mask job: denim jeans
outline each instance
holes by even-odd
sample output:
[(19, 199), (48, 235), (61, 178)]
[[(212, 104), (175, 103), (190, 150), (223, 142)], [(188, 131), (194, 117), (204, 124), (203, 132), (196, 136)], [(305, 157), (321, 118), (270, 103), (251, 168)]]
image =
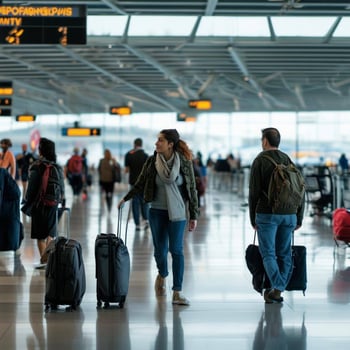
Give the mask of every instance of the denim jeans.
[(262, 214), (256, 213), (256, 221), (259, 245), (259, 249), (263, 259), (265, 270), (271, 283), (271, 287), (279, 290), (284, 291), (289, 281), (292, 271), (292, 262), (291, 243), (292, 233), (295, 229), (297, 220), (295, 214), (286, 215), (272, 214)]
[(140, 208), (142, 217), (144, 220), (148, 220), (148, 217), (149, 205), (143, 200), (142, 195), (137, 194), (133, 197), (132, 202), (132, 211), (135, 225), (138, 226), (140, 225)]
[(184, 260), (183, 247), (184, 231), (186, 224), (186, 220), (178, 221), (170, 221), (168, 215), (168, 211), (151, 208), (149, 211), (149, 222), (152, 234), (154, 249), (154, 255), (156, 263), (160, 276), (164, 278), (168, 276), (168, 253), (170, 251), (172, 258), (173, 285), (172, 289), (175, 291), (181, 291), (182, 289), (183, 276), (184, 272)]

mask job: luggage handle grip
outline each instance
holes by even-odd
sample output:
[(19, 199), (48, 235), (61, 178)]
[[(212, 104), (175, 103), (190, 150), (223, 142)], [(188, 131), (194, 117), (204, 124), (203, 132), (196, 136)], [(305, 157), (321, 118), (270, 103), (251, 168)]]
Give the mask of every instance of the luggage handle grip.
[[(120, 207), (118, 210), (117, 228), (117, 237), (120, 238), (121, 238), (122, 226), (122, 211), (123, 207)], [(129, 220), (131, 212), (131, 205), (130, 205), (128, 210), (128, 214), (126, 222), (125, 232), (125, 236), (124, 243), (126, 246), (127, 242), (127, 233)]]

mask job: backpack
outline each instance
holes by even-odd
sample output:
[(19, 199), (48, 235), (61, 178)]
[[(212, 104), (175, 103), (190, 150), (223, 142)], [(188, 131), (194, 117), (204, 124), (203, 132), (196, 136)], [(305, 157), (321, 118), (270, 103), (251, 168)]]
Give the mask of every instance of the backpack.
[(74, 155), (69, 159), (68, 164), (68, 172), (75, 175), (82, 174), (83, 168), (83, 158), (78, 155)]
[(275, 166), (270, 179), (267, 196), (270, 205), (273, 213), (282, 213), (286, 210), (295, 210), (295, 213), (301, 205), (304, 199), (305, 189), (305, 183), (302, 174), (292, 162), (288, 165), (276, 163), (274, 159), (267, 155), (262, 155), (271, 161)]
[(42, 180), (40, 192), (39, 197), (39, 203), (41, 203), (45, 206), (53, 207), (58, 205), (62, 201), (62, 197), (61, 178), (59, 170), (56, 165), (50, 162), (41, 162), (45, 166), (42, 176)]

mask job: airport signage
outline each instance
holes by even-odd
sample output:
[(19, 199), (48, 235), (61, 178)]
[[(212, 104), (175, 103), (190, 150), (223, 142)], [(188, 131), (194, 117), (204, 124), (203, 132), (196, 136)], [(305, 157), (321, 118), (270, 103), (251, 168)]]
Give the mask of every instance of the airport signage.
[(76, 44), (86, 44), (86, 5), (68, 6), (5, 6), (0, 6), (0, 44), (20, 45), (21, 44), (59, 44), (63, 45)]

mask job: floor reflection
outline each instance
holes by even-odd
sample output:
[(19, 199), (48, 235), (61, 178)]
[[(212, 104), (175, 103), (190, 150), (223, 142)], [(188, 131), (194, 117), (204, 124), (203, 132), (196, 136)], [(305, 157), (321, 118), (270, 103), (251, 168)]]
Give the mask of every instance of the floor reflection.
[(305, 325), (305, 317), (303, 316), (301, 325), (297, 327), (293, 327), (289, 326), (285, 327), (283, 325), (282, 312), (283, 304), (265, 304), (265, 309), (260, 318), (254, 339), (253, 350), (280, 350), (284, 349), (307, 350), (307, 333)]
[[(185, 350), (184, 337), (184, 330), (182, 326), (181, 316), (180, 313), (188, 307), (173, 306), (171, 311), (172, 313), (172, 322), (167, 321), (167, 303), (159, 298), (160, 299), (156, 305), (155, 316), (158, 323), (159, 327), (155, 342), (154, 350)], [(171, 342), (169, 341), (168, 337), (169, 331), (172, 335)], [(172, 327), (172, 331), (168, 330), (168, 322)], [(173, 346), (169, 346), (170, 343)]]

